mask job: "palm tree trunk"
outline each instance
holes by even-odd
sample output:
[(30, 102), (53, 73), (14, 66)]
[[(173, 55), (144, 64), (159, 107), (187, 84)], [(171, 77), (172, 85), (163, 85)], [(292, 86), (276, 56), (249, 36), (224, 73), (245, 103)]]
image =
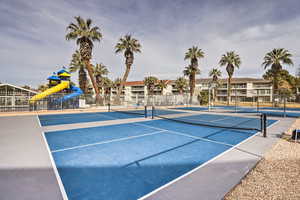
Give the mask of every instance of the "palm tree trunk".
[(131, 65), (129, 64), (126, 65), (126, 70), (121, 82), (117, 92), (117, 95), (116, 100), (119, 104), (120, 102), (120, 98), (123, 88), (123, 87), (125, 84), (129, 75), (130, 69), (131, 69)]
[(195, 73), (193, 73), (191, 74), (190, 87), (190, 104), (192, 104), (193, 96), (194, 96), (195, 82)]
[(230, 102), (231, 98), (230, 100), (231, 96), (231, 78), (233, 77), (229, 76), (228, 80), (228, 84), (227, 89), (228, 87), (227, 92), (227, 106), (231, 105), (230, 104)]
[(96, 100), (96, 104), (99, 105), (100, 101), (100, 95), (98, 87), (96, 81), (94, 77), (93, 70), (90, 64), (89, 60), (85, 60), (86, 67), (91, 81), (94, 89), (95, 90)]
[(213, 96), (213, 106), (215, 104), (216, 96), (216, 91), (217, 93), (215, 86), (212, 91), (213, 93), (212, 98)]
[(99, 98), (99, 103), (101, 106), (104, 105), (104, 97), (102, 96), (103, 92), (103, 88), (101, 86), (100, 88), (101, 82), (102, 77), (100, 76), (94, 76), (95, 78), (96, 84), (99, 91), (99, 95), (100, 93)]
[(275, 74), (275, 77), (273, 79), (273, 85), (272, 94), (273, 92), (272, 97), (272, 103), (274, 107), (278, 107), (277, 103), (275, 103), (275, 95), (277, 95), (278, 91), (278, 74)]
[(78, 78), (79, 82), (79, 86), (81, 90), (82, 90), (85, 95), (87, 91), (87, 75), (83, 67), (80, 67), (78, 75), (80, 76)]

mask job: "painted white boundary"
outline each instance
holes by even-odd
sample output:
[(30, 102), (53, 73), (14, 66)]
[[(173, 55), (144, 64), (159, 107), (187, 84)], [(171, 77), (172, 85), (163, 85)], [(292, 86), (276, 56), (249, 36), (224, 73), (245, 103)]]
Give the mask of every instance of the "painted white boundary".
[(41, 134), (43, 138), (44, 142), (48, 152), (52, 166), (53, 169), (58, 183), (59, 187), (61, 191), (62, 196), (64, 200), (68, 200), (68, 197), (62, 182), (61, 178), (59, 174), (55, 163), (52, 155), (47, 141), (45, 135), (44, 131), (42, 131), (42, 127), (40, 121), (38, 117), (38, 115), (36, 115), (37, 120), (40, 128), (41, 130)]
[[(184, 174), (160, 187), (145, 195), (139, 198), (138, 200), (144, 200), (154, 194), (178, 181), (191, 174), (208, 164), (220, 157), (232, 150), (236, 148), (242, 144), (253, 138), (262, 132), (257, 132), (257, 133), (253, 135), (246, 139), (234, 146), (233, 146), (225, 151), (204, 163), (200, 165), (192, 170)], [(278, 123), (278, 119), (277, 121), (268, 127), (269, 128)]]
[(97, 143), (93, 143), (82, 145), (72, 147), (68, 148), (60, 149), (51, 151), (53, 152), (51, 153), (61, 152), (69, 150), (77, 149), (87, 147), (98, 145), (110, 143), (122, 141), (138, 138), (143, 137), (154, 135), (160, 133), (168, 131), (166, 130), (162, 130), (158, 131), (152, 132), (146, 134), (138, 135), (134, 136), (126, 137), (110, 140), (98, 142)]

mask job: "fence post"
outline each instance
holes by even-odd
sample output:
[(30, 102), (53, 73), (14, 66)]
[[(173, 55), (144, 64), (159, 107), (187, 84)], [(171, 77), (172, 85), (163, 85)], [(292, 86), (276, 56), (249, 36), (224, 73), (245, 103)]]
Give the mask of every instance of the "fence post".
[(144, 106), (145, 117), (146, 119), (148, 115), (147, 112), (147, 106)]
[(156, 107), (152, 106), (152, 119), (154, 119), (155, 108)]
[(256, 97), (257, 103), (257, 112), (259, 112), (259, 97), (258, 96)]
[(284, 97), (284, 119), (286, 116), (286, 97)]
[(237, 114), (237, 88), (235, 86), (235, 111)]

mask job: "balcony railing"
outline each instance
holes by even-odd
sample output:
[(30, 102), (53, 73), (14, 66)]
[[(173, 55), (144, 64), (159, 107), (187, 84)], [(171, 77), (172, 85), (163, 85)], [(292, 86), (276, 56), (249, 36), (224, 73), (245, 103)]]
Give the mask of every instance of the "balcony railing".
[(146, 89), (142, 88), (131, 88), (131, 91), (144, 91)]
[(269, 88), (273, 86), (270, 85), (253, 85), (253, 88)]

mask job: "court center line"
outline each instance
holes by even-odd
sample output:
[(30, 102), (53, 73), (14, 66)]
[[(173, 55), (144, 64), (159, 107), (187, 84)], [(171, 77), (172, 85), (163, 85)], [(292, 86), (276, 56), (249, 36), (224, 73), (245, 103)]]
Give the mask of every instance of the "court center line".
[(68, 148), (60, 149), (52, 151), (51, 152), (53, 153), (62, 152), (64, 151), (77, 149), (82, 148), (98, 145), (111, 143), (116, 142), (128, 140), (137, 138), (142, 137), (154, 135), (160, 133), (168, 131), (166, 130), (159, 130), (161, 131), (157, 131), (150, 133), (141, 135), (133, 136), (122, 138), (116, 139), (105, 141), (94, 143), (87, 144), (83, 145), (76, 146)]

